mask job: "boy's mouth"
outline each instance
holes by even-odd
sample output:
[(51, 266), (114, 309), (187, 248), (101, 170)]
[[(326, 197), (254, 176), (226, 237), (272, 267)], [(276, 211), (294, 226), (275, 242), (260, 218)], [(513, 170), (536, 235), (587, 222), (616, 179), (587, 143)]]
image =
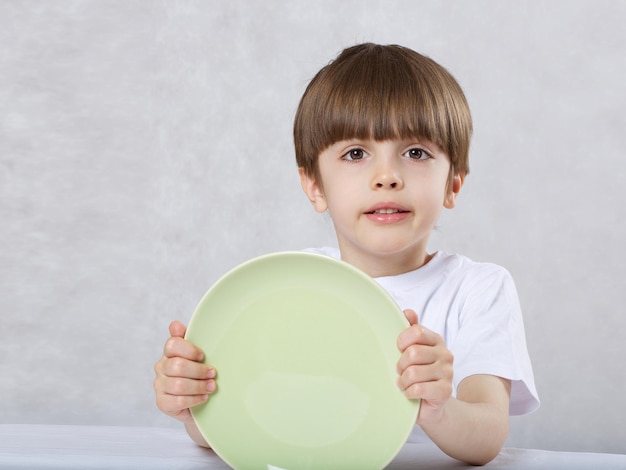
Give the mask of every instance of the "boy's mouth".
[(399, 204), (386, 202), (378, 204), (372, 207), (363, 214), (371, 221), (378, 223), (391, 224), (403, 221), (410, 216), (410, 211), (399, 205)]
[(365, 214), (384, 214), (382, 215), (391, 214), (396, 214), (410, 212), (410, 211), (400, 205), (396, 203), (390, 202), (383, 202), (385, 203), (380, 203), (373, 206), (366, 211)]
[(389, 208), (385, 209), (378, 209), (366, 212), (366, 214), (387, 214), (402, 213), (407, 212), (409, 211), (398, 209), (394, 209)]

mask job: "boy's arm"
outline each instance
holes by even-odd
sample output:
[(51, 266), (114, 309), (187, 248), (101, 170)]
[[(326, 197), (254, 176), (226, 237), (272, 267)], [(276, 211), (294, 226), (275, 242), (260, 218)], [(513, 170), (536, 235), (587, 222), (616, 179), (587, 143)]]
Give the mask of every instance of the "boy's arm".
[(453, 359), (452, 353), (448, 350), (441, 336), (418, 324), (417, 316), (413, 310), (406, 310), (405, 314), (411, 326), (401, 333), (398, 339), (398, 347), (402, 353), (398, 365), (398, 385), (409, 399), (422, 399), (417, 423), (442, 450), (452, 457), (468, 463), (482, 465), (495, 458), (501, 449), (508, 434), (508, 422), (510, 381), (490, 375), (475, 375), (465, 378), (458, 386), (456, 398), (452, 397)]
[(486, 464), (498, 455), (508, 435), (510, 381), (492, 375), (474, 375), (463, 380), (457, 390), (457, 398), (451, 397), (442, 408), (438, 419), (434, 419), (429, 421), (418, 419), (418, 423), (429, 437), (446, 453), (452, 457), (472, 464), (481, 465)]
[(193, 441), (198, 445), (203, 447), (210, 448), (209, 444), (206, 441), (200, 432), (194, 421), (190, 423), (185, 423), (185, 428), (188, 434)]

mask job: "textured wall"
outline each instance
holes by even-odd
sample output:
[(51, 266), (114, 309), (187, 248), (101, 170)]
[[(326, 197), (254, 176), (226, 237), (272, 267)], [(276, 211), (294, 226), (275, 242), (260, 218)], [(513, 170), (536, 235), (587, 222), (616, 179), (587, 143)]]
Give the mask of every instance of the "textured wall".
[(261, 253), (334, 243), (329, 221), (313, 212), (299, 189), (291, 142), (291, 123), (298, 99), (312, 75), (346, 46), (363, 41), (404, 44), (431, 56), (453, 71), (467, 93), (476, 120), (470, 174), (456, 209), (445, 213), (431, 246), (502, 264), (512, 272), (518, 284), (542, 406), (534, 415), (513, 419), (509, 445), (556, 449), (626, 452), (623, 400), (626, 315), (623, 188), (625, 183), (626, 3), (614, 1), (369, 1), (352, 0), (298, 1), (2, 1), (0, 12), (0, 422), (176, 425), (156, 410), (152, 391), (153, 365), (160, 353), (170, 319), (188, 320), (201, 295), (225, 270)]

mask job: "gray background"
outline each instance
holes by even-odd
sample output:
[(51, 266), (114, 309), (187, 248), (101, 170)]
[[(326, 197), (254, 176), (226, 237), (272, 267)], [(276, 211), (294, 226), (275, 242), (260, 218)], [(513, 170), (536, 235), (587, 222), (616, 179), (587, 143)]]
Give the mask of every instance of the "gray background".
[(227, 270), (258, 254), (335, 243), (329, 220), (314, 213), (300, 189), (292, 150), (291, 127), (296, 104), (309, 79), (344, 47), (363, 41), (404, 44), (437, 59), (457, 77), (467, 94), (475, 121), (470, 173), (456, 209), (445, 213), (430, 246), (501, 264), (512, 272), (519, 289), (542, 408), (530, 416), (513, 418), (509, 446), (626, 453), (624, 307), (626, 303), (623, 192), (625, 182), (626, 2), (589, 0), (519, 2), (507, 1), (229, 1), (0, 1), (0, 422), (178, 426), (155, 409), (152, 387), (153, 371), (172, 319), (187, 321), (205, 290)]

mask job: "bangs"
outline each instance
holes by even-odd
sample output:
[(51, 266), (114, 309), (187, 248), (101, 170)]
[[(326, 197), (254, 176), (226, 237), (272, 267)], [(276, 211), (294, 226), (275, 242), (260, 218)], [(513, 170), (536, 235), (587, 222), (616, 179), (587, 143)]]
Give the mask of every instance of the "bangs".
[(467, 160), (467, 151), (471, 134), (471, 119), (468, 106), (462, 91), (452, 76), (434, 61), (399, 46), (371, 46), (346, 49), (339, 57), (321, 70), (306, 90), (299, 107), (294, 126), (297, 164), (310, 174), (317, 176), (317, 156), (334, 143), (355, 138), (362, 139), (384, 140), (417, 138), (430, 140), (446, 153), (454, 166), (459, 158)]
[(409, 75), (399, 67), (379, 67), (376, 71), (359, 64), (363, 70), (351, 69), (346, 71), (330, 92), (327, 103), (313, 129), (313, 134), (319, 136), (319, 141), (315, 145), (322, 150), (335, 142), (352, 138), (373, 139), (379, 141), (397, 138), (425, 138), (439, 145), (446, 140), (446, 136), (440, 135), (438, 121), (432, 101), (432, 95), (412, 82)]

